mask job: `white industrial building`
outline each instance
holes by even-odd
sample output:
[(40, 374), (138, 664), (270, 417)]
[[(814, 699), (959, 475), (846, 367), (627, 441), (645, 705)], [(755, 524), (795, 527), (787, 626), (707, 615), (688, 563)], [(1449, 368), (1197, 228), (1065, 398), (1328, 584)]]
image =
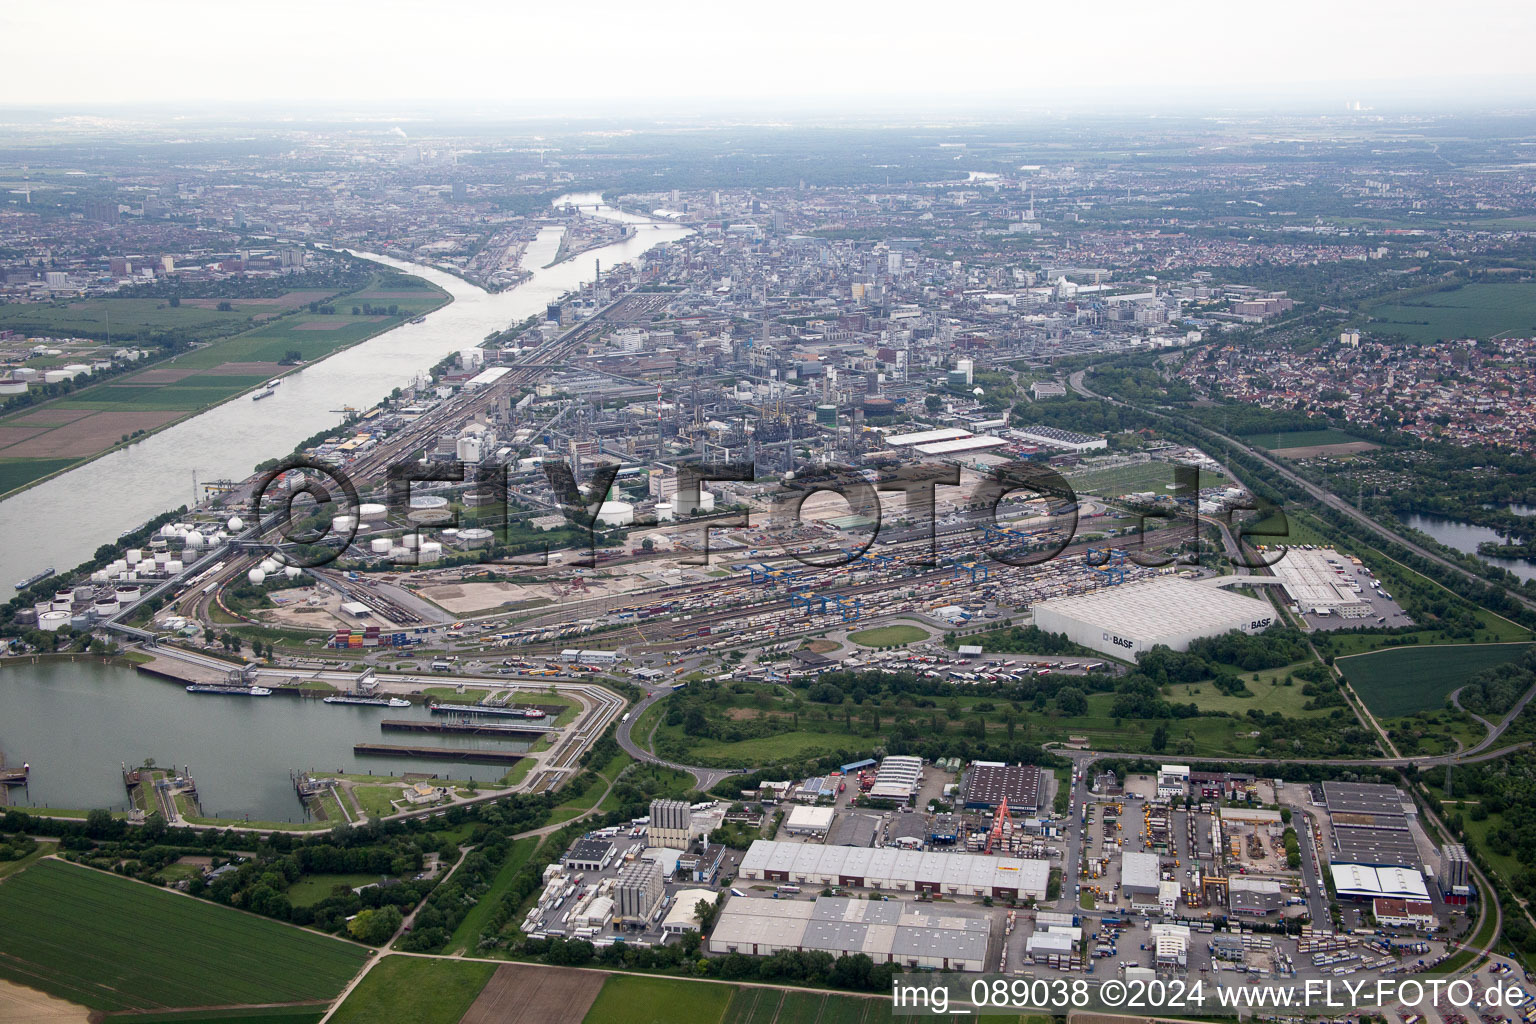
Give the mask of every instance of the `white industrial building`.
[(690, 930), (700, 930), (701, 924), (696, 914), (697, 905), (701, 900), (713, 905), (719, 895), (715, 891), (701, 888), (681, 889), (676, 893), (661, 926), (664, 933), (678, 935)]
[(970, 432), (962, 429), (954, 428), (940, 428), (935, 430), (888, 435), (885, 439), (886, 444), (893, 447), (905, 447), (915, 445), (928, 444), (964, 438), (971, 436)]
[(923, 770), (923, 759), (915, 756), (893, 755), (883, 759), (877, 769), (875, 783), (868, 792), (869, 797), (905, 802), (915, 796), (921, 786)]
[(1160, 857), (1157, 853), (1129, 852), (1122, 854), (1121, 880), (1122, 890), (1126, 896), (1156, 896), (1159, 892), (1161, 879), (1160, 874)]
[(709, 950), (716, 954), (735, 953), (768, 956), (783, 950), (817, 950), (836, 956), (866, 954), (876, 963), (900, 963), (904, 968), (967, 971), (983, 971), (990, 959), (997, 919), (984, 911), (937, 905), (925, 907), (899, 901), (871, 901), (827, 896), (812, 901), (739, 898), (730, 899), (720, 913), (709, 939)]
[(1035, 425), (1022, 428), (1019, 432), (1026, 440), (1073, 452), (1082, 452), (1107, 448), (1106, 438), (1092, 436), (1043, 425)]
[(1102, 653), (1129, 660), (1159, 644), (1177, 651), (1185, 651), (1193, 641), (1235, 630), (1250, 634), (1261, 632), (1274, 622), (1274, 608), (1264, 602), (1173, 576), (1165, 576), (1103, 588), (1089, 593), (1046, 601), (1034, 606), (1034, 624), (1043, 631), (1065, 634), (1072, 641)]
[(1303, 613), (1320, 614), (1337, 614), (1344, 618), (1363, 618), (1372, 614), (1372, 604), (1362, 597), (1357, 579), (1346, 567), (1347, 561), (1333, 549), (1303, 549), (1289, 546), (1282, 558), (1271, 566), (1271, 572), (1282, 581), (1283, 587), (1290, 599)]
[(1377, 867), (1359, 864), (1335, 863), (1329, 866), (1338, 897), (1347, 900), (1373, 900), (1379, 898), (1390, 898), (1417, 901), (1429, 900), (1428, 890), (1421, 872), (1405, 867)]
[(806, 835), (818, 837), (825, 837), (832, 825), (834, 814), (834, 808), (830, 806), (811, 806), (801, 805), (792, 809), (783, 825), (791, 835)]
[(899, 850), (892, 847), (875, 848), (836, 846), (755, 840), (741, 861), (738, 875), (742, 880), (981, 897), (1015, 901), (1045, 899), (1050, 870), (1050, 862), (980, 855)]

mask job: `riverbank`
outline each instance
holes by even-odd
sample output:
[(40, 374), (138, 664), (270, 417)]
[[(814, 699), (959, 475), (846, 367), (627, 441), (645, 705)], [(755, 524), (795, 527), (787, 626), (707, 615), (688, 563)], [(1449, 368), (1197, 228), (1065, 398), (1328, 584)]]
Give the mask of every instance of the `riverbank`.
[[(432, 301), (371, 325), (339, 344), (328, 346), (319, 357), (284, 366), (280, 363), (248, 376), (254, 378), (215, 400), (188, 406), (161, 422), (140, 429), (126, 440), (120, 439), (0, 493), (1, 502), (104, 457), (131, 448), (163, 432), (222, 405), (244, 398), (265, 388), (269, 382), (290, 377), (420, 317), (433, 313), (452, 303), (455, 296), (426, 280), (412, 275)], [(56, 414), (68, 410), (68, 402), (92, 403), (92, 392), (129, 387), (132, 378), (147, 374), (176, 375), (179, 361), (207, 360), (210, 355), (283, 325), (286, 321), (307, 315), (303, 310), (293, 310), (277, 319), (148, 364), (128, 374), (31, 406), (0, 419), (0, 425), (15, 426), (23, 419), (43, 410)], [(378, 282), (371, 279), (364, 287), (326, 300), (326, 305), (344, 305), (364, 301), (364, 297)], [(133, 396), (123, 406), (137, 408), (139, 396)], [(115, 411), (107, 409), (94, 413), (111, 417)], [(83, 413), (76, 421), (85, 419), (93, 413)], [(354, 319), (338, 314), (344, 322)], [(12, 466), (26, 460), (11, 460)], [(73, 429), (73, 421), (63, 425)], [(327, 332), (312, 331), (317, 336)]]

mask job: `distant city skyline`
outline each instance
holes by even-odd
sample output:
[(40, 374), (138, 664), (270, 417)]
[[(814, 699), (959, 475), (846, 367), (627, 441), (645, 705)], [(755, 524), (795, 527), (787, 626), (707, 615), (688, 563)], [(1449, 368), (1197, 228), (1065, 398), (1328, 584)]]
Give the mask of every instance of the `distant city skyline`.
[(911, 99), (945, 109), (978, 98), (1027, 106), (1309, 103), (1344, 109), (1346, 104), (1508, 102), (1536, 96), (1526, 50), (1536, 35), (1536, 7), (1512, 2), (1479, 3), (1447, 11), (1424, 3), (1333, 4), (1315, 0), (1279, 7), (1237, 7), (1199, 0), (1147, 7), (1118, 1), (1096, 8), (1091, 20), (1057, 8), (1002, 5), (945, 10), (928, 5), (791, 3), (736, 10), (694, 2), (639, 6), (601, 0), (578, 7), (461, 7), (454, 13), (387, 0), (361, 15), (353, 8), (282, 1), (255, 8), (150, 0), (132, 5), (87, 2), (46, 7), (10, 7), (0, 17), (12, 64), (0, 108), (151, 104), (195, 108), (224, 103), (415, 103), (575, 113), (604, 108), (690, 114), (742, 107), (860, 111), (909, 107)]

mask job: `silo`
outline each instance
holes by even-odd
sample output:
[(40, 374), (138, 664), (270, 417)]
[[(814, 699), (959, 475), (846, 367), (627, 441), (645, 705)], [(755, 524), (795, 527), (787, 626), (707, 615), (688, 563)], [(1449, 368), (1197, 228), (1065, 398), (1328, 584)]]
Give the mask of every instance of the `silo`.
[(468, 549), (484, 548), (490, 546), (494, 536), (493, 531), (482, 528), (469, 528), (460, 532), (459, 538), (464, 547)]

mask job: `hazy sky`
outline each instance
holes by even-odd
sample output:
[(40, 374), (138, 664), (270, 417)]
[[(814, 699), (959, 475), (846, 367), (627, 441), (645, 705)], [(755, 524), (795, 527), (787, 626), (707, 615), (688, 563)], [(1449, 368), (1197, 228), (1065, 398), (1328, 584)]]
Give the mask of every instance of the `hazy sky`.
[(1408, 80), (1475, 95), (1489, 76), (1528, 76), (1536, 29), (1536, 3), (1501, 0), (1458, 4), (1333, 0), (1256, 3), (1251, 0), (1110, 0), (1097, 4), (891, 2), (780, 0), (773, 3), (513, 0), (491, 4), (264, 0), (254, 3), (113, 0), (7, 5), (0, 12), (6, 66), (0, 106), (62, 106), (153, 102), (202, 107), (226, 101), (343, 103), (361, 100), (456, 100), (556, 107), (563, 101), (675, 102), (802, 101), (863, 106), (894, 96), (1026, 98), (1049, 103), (1090, 97), (1116, 100), (1304, 94), (1381, 102)]

